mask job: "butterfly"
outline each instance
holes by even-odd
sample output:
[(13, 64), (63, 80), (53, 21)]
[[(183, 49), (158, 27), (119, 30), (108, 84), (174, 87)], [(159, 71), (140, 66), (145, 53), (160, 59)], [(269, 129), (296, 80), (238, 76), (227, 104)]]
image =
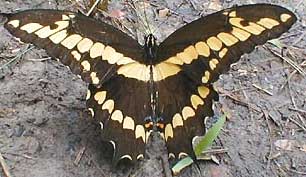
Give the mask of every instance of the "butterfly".
[(122, 159), (128, 159), (134, 162), (145, 157), (145, 148), (151, 133), (156, 130), (166, 142), (169, 157), (176, 160), (186, 156), (190, 156), (195, 159), (192, 143), (195, 137), (205, 134), (204, 117), (213, 116), (212, 103), (218, 100), (218, 94), (214, 89), (212, 85), (221, 75), (230, 69), (230, 65), (238, 61), (243, 54), (251, 52), (257, 45), (261, 45), (271, 39), (278, 37), (292, 26), (297, 19), (293, 13), (283, 7), (267, 4), (255, 4), (251, 5), (237, 6), (220, 11), (198, 19), (180, 28), (159, 44), (155, 36), (151, 34), (146, 36), (144, 45), (140, 45), (136, 40), (112, 26), (81, 14), (69, 11), (51, 10), (28, 10), (10, 14), (1, 14), (6, 20), (4, 26), (10, 33), (24, 42), (33, 44), (40, 48), (45, 49), (50, 56), (56, 58), (65, 65), (69, 67), (74, 74), (80, 76), (82, 80), (89, 84), (86, 98), (88, 110), (95, 121), (100, 124), (103, 139), (110, 142), (114, 148), (113, 160), (115, 164)]

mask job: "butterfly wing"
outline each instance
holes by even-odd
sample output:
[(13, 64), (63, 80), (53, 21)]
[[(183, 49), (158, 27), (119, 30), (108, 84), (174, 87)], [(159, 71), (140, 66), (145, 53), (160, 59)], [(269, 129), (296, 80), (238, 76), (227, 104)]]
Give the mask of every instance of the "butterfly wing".
[[(80, 75), (85, 82), (89, 83), (87, 98), (87, 106), (94, 119), (100, 123), (102, 129), (102, 135), (104, 139), (111, 142), (115, 148), (114, 155), (114, 165), (122, 158), (127, 158), (134, 161), (144, 156), (145, 144), (147, 140), (148, 131), (144, 126), (144, 118), (152, 114), (148, 101), (150, 100), (149, 94), (147, 89), (148, 71), (146, 66), (142, 64), (144, 55), (142, 47), (133, 39), (122, 32), (107, 24), (93, 19), (80, 14), (66, 11), (48, 10), (30, 10), (21, 12), (14, 14), (2, 14), (8, 19), (4, 26), (11, 33), (23, 42), (32, 43), (41, 48), (45, 49), (50, 56), (57, 58), (64, 64), (70, 67), (73, 73)], [(128, 75), (138, 76), (143, 80), (141, 81), (132, 78), (126, 78), (119, 73), (123, 72)]]
[[(211, 84), (219, 78), (219, 75), (229, 70), (231, 64), (235, 62), (240, 58), (242, 54), (251, 52), (256, 46), (264, 43), (268, 40), (278, 37), (289, 29), (296, 20), (295, 15), (286, 9), (275, 5), (257, 4), (230, 8), (207, 16), (190, 23), (176, 31), (160, 44), (158, 51), (158, 60), (156, 66), (164, 66), (162, 67), (156, 67), (158, 72), (157, 82), (159, 95), (159, 108), (161, 116), (164, 118), (165, 129), (161, 132), (165, 137), (166, 143), (168, 147), (169, 155), (177, 157), (187, 154), (194, 157), (191, 141), (194, 136), (203, 135), (205, 127), (203, 121), (203, 117), (213, 115), (212, 107), (212, 100), (218, 97)], [(168, 74), (171, 68), (176, 68), (175, 74)]]
[(49, 10), (28, 10), (12, 14), (6, 14), (7, 21), (4, 26), (11, 33), (22, 41), (28, 43), (32, 43), (41, 48), (45, 49), (49, 55), (60, 60), (64, 64), (70, 67), (73, 73), (81, 76), (84, 81), (100, 86), (104, 82), (114, 75), (119, 67), (126, 64), (138, 62), (143, 60), (143, 52), (142, 48), (137, 41), (112, 26), (81, 14), (67, 11)]

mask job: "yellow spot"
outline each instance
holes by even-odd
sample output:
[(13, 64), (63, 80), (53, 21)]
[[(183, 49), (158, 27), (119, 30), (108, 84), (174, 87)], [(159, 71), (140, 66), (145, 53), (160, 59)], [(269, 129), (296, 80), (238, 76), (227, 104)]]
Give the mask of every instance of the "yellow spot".
[(141, 125), (137, 125), (135, 129), (135, 137), (136, 139), (141, 137), (144, 143), (146, 142), (145, 130), (143, 126)]
[(169, 137), (172, 138), (173, 138), (173, 129), (171, 125), (172, 124), (167, 124), (165, 130), (165, 140), (167, 141)]
[(222, 32), (218, 34), (217, 37), (227, 46), (231, 46), (235, 44), (239, 41), (237, 38), (230, 34), (228, 33)]
[(96, 72), (92, 72), (90, 75), (90, 76), (92, 80), (93, 85), (94, 84), (98, 84), (100, 81), (98, 77), (97, 78), (97, 73)]
[(110, 99), (110, 100), (105, 101), (105, 102), (102, 106), (102, 110), (108, 110), (108, 111), (110, 115), (114, 108), (114, 101)]
[(69, 18), (75, 18), (75, 15), (73, 14), (69, 14)]
[(71, 52), (71, 53), (76, 60), (79, 61), (81, 58), (81, 56), (79, 52), (75, 50)]
[(219, 62), (217, 59), (213, 59), (209, 61), (209, 65), (212, 71), (213, 70), (214, 70)]
[(46, 38), (53, 34), (62, 30), (68, 27), (69, 25), (69, 21), (58, 21), (54, 23), (57, 25), (57, 28), (53, 29), (52, 30), (50, 26), (46, 26), (35, 32), (36, 35), (40, 38)]
[(178, 113), (176, 113), (173, 117), (172, 122), (173, 128), (175, 128), (179, 126), (183, 126), (183, 121), (182, 116)]
[(117, 71), (117, 73), (129, 78), (132, 78), (143, 81), (148, 81), (150, 78), (150, 71), (149, 66), (146, 66), (137, 62), (136, 62), (121, 66)]
[(39, 29), (43, 27), (43, 26), (37, 23), (29, 23), (25, 25), (20, 28), (20, 29), (25, 31), (30, 34), (31, 33), (32, 33)]
[(88, 108), (88, 109), (90, 112), (92, 117), (94, 117), (95, 114), (93, 108)]
[(247, 31), (255, 35), (258, 35), (262, 33), (262, 32), (266, 29), (261, 26), (256, 24), (256, 23), (251, 22), (247, 23), (250, 25), (247, 26), (241, 25), (241, 22), (245, 20), (241, 18), (230, 18), (229, 21), (231, 24), (237, 27)]
[(144, 155), (142, 154), (137, 155), (137, 159), (136, 157), (137, 160), (144, 159)]
[(184, 63), (180, 58), (176, 57), (171, 57), (164, 62), (178, 65), (183, 65)]
[(199, 88), (198, 86), (198, 92), (200, 96), (204, 99), (208, 96), (210, 92), (209, 88), (208, 88), (204, 86), (200, 86)]
[(94, 96), (94, 98), (98, 103), (100, 105), (105, 101), (106, 95), (106, 91), (99, 91), (101, 92), (97, 92)]
[(230, 32), (241, 41), (246, 41), (251, 35), (251, 34), (245, 31), (235, 27), (232, 28), (234, 29)]
[(123, 115), (121, 111), (120, 110), (116, 110), (112, 113), (111, 118), (112, 120), (117, 121), (121, 124), (123, 120)]
[(87, 38), (83, 38), (77, 45), (77, 47), (80, 53), (84, 53), (88, 51), (89, 51), (93, 44), (93, 41)]
[(62, 20), (70, 20), (70, 18), (66, 15), (62, 15)]
[(193, 108), (196, 110), (198, 109), (196, 108), (200, 105), (204, 105), (204, 101), (197, 95), (192, 95), (190, 99), (191, 99), (191, 103)]
[(229, 13), (229, 17), (236, 17), (237, 16), (236, 11), (233, 11)]
[(104, 52), (104, 48), (105, 46), (101, 43), (97, 42), (96, 44), (95, 42), (90, 50), (90, 57), (93, 58), (99, 57), (102, 56), (103, 50)]
[[(153, 77), (154, 81), (159, 81), (164, 79), (168, 77), (176, 74), (180, 71), (181, 71), (181, 69), (178, 65), (170, 64), (165, 62), (161, 62), (163, 63), (157, 64), (158, 65), (154, 66), (153, 71)], [(148, 72), (149, 74), (149, 71)]]
[(181, 59), (184, 63), (189, 64), (195, 59), (197, 59), (198, 55), (198, 54), (195, 48), (193, 47), (195, 46), (187, 46), (189, 47), (185, 48), (183, 52), (177, 54), (177, 58)]
[(85, 60), (81, 62), (82, 67), (83, 65), (83, 70), (86, 71), (90, 71), (91, 66), (89, 62), (86, 60)]
[(208, 38), (207, 41), (208, 46), (212, 49), (216, 51), (219, 51), (222, 47), (222, 42), (217, 38), (213, 36), (213, 37)]
[(135, 126), (134, 120), (130, 117), (127, 116), (127, 118), (126, 116), (123, 122), (123, 129), (127, 129), (134, 130)]
[(86, 100), (89, 100), (91, 95), (91, 93), (89, 89), (87, 91)]
[(160, 132), (159, 131), (159, 136), (160, 134), (161, 138), (165, 140), (165, 136), (164, 133)]
[(50, 36), (49, 38), (54, 44), (58, 44), (66, 38), (68, 34), (67, 35), (67, 30), (63, 30), (61, 31), (56, 33)]
[(284, 14), (281, 14), (280, 18), (282, 22), (287, 22), (289, 18), (290, 20), (291, 16), (291, 15), (283, 13)]
[(13, 26), (15, 28), (19, 27), (20, 23), (20, 20), (11, 20), (13, 21), (9, 21), (8, 24)]
[(146, 131), (146, 142), (148, 142), (148, 140), (152, 132), (152, 130), (148, 131)]
[(181, 159), (188, 156), (188, 154), (184, 152), (180, 152), (179, 155), (179, 159)]
[(132, 58), (126, 57), (122, 57), (122, 58), (118, 60), (116, 64), (119, 65), (126, 65), (127, 64), (134, 63), (137, 61), (130, 59)]
[(203, 56), (206, 57), (210, 56), (210, 49), (208, 45), (204, 42), (200, 41), (202, 42), (197, 42), (195, 45), (196, 50), (198, 54)]
[(191, 107), (187, 106), (185, 106), (182, 111), (183, 119), (186, 120), (191, 117), (195, 116), (195, 112)]
[(168, 156), (169, 159), (173, 158), (174, 159), (175, 159), (175, 155), (173, 153), (169, 153)]
[(202, 82), (204, 83), (208, 83), (208, 82), (210, 78), (210, 72), (209, 71), (205, 71), (204, 76), (202, 78)]
[(124, 158), (128, 159), (132, 161), (133, 160), (131, 156), (129, 155), (124, 155), (120, 157), (120, 159), (124, 159)]
[(226, 54), (228, 51), (228, 49), (227, 48), (223, 48), (219, 53), (219, 57), (222, 59)]
[(115, 64), (119, 59), (123, 57), (124, 56), (120, 53), (116, 52), (117, 51), (113, 48), (109, 46), (106, 46), (103, 53), (102, 54), (102, 60), (106, 60), (107, 62), (111, 64)]
[(69, 36), (65, 39), (65, 40), (61, 42), (62, 45), (68, 49), (72, 49), (73, 48), (82, 40), (82, 36), (81, 36), (77, 34), (73, 34)]
[(280, 24), (279, 22), (273, 19), (269, 18), (261, 18), (257, 23), (260, 25), (264, 26), (266, 28), (271, 29), (276, 26)]

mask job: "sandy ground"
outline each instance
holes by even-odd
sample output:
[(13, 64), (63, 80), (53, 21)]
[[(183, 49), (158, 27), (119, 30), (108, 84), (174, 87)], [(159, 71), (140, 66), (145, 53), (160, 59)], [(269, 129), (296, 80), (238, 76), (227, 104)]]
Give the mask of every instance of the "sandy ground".
[[(123, 164), (116, 168), (111, 167), (112, 148), (101, 140), (97, 125), (91, 121), (85, 107), (86, 84), (74, 75), (65, 67), (53, 59), (49, 59), (45, 52), (36, 48), (32, 48), (23, 55), (19, 55), (28, 48), (28, 44), (21, 44), (12, 37), (1, 25), (0, 28), (0, 151), (3, 155), (11, 173), (17, 177), (72, 177), (125, 176), (164, 176), (170, 171), (166, 168), (168, 162), (164, 160), (167, 155), (164, 143), (156, 135), (148, 145), (147, 152), (148, 158), (134, 166)], [(219, 161), (219, 165), (211, 161), (199, 162), (202, 176), (215, 177), (301, 177), (306, 175), (306, 79), (293, 65), (273, 54), (281, 51), (271, 44), (266, 44), (259, 47), (250, 54), (246, 55), (226, 74), (215, 84), (220, 93), (220, 102), (215, 103), (217, 114), (221, 108), (230, 114), (230, 118), (227, 122), (221, 134), (212, 148), (226, 150), (213, 156)], [(284, 46), (283, 56), (305, 70), (306, 42), (306, 2), (302, 0), (295, 0), (287, 1), (283, 0), (265, 1), (256, 0), (242, 1), (216, 1), (210, 2), (198, 0), (188, 1), (176, 0), (166, 1), (148, 1), (146, 8), (153, 26), (164, 22), (155, 33), (160, 41), (180, 26), (197, 18), (202, 14), (209, 14), (219, 9), (229, 7), (235, 4), (257, 3), (261, 2), (278, 4), (293, 10), (300, 19), (288, 33), (281, 36), (278, 41)], [(71, 9), (75, 11), (80, 7), (72, 2), (61, 0), (51, 0), (47, 1), (39, 0), (24, 0), (8, 1), (0, 0), (0, 12), (11, 12), (17, 9), (46, 8)], [(115, 25), (125, 26), (132, 32), (141, 39), (141, 29), (135, 30), (131, 22), (138, 20), (128, 5), (114, 1), (109, 6), (109, 15), (119, 10), (125, 13), (125, 18), (114, 23), (113, 18), (102, 18)], [(179, 176), (201, 176), (195, 165), (182, 172)], [(156, 10), (171, 9), (172, 15), (167, 19), (163, 17), (157, 17)], [(75, 163), (76, 158), (80, 152), (84, 152), (79, 162)], [(0, 177), (4, 176), (0, 167)], [(180, 8), (175, 7), (182, 4)]]

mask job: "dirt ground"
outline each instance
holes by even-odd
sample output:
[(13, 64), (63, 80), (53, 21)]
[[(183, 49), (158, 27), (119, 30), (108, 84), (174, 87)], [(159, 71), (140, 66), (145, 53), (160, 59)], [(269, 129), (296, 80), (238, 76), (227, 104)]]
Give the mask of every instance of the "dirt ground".
[[(236, 0), (207, 1), (203, 0), (186, 1), (182, 0), (168, 0), (166, 1), (147, 1), (145, 8), (148, 14), (148, 20), (153, 27), (162, 24), (155, 33), (160, 41), (180, 26), (199, 17), (236, 4), (243, 4), (264, 2), (277, 4), (288, 8), (295, 12), (299, 20), (288, 33), (283, 34), (274, 44), (269, 43), (259, 47), (250, 54), (244, 55), (240, 61), (232, 67), (229, 73), (224, 75), (215, 85), (220, 94), (220, 101), (216, 105), (215, 111), (218, 115), (221, 109), (229, 113), (230, 117), (217, 141), (213, 145), (213, 149), (218, 149), (222, 152), (214, 154), (219, 164), (209, 161), (200, 161), (201, 174), (194, 164), (182, 172), (179, 176), (236, 177), (306, 177), (306, 79), (303, 73), (306, 69), (306, 0), (275, 0), (271, 1), (255, 0), (240, 1)], [(125, 176), (165, 176), (169, 171), (166, 160), (167, 154), (164, 144), (157, 135), (153, 137), (147, 148), (147, 158), (133, 166), (124, 164), (116, 168), (111, 167), (112, 148), (101, 140), (97, 125), (91, 121), (85, 107), (86, 84), (73, 74), (64, 66), (53, 59), (48, 58), (44, 51), (20, 43), (9, 34), (1, 25), (0, 27), (0, 151), (13, 176), (18, 177), (94, 177)], [(53, 0), (22, 0), (8, 1), (0, 0), (0, 12), (10, 12), (20, 9), (45, 8), (78, 10), (83, 9), (77, 1)], [(120, 1), (112, 1), (109, 5), (106, 21), (133, 33), (142, 40), (142, 29), (135, 30), (131, 24), (138, 20), (129, 5)], [(167, 18), (163, 16), (163, 11), (170, 8), (171, 16)], [(123, 11), (124, 15), (118, 21), (113, 18), (119, 17)], [(80, 161), (75, 159), (83, 152)], [(0, 165), (0, 177), (4, 176)], [(275, 46), (285, 47), (282, 51)]]

